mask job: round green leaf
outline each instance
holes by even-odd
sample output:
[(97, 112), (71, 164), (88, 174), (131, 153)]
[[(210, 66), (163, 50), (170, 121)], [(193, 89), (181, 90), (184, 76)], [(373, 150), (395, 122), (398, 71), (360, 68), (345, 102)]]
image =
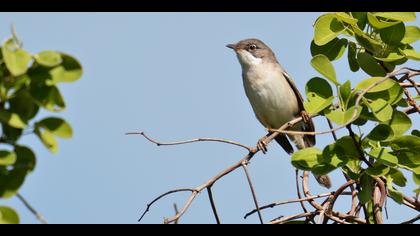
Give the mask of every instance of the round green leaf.
[(13, 39), (9, 39), (2, 45), (1, 50), (3, 55), (3, 59), (5, 63), (7, 68), (13, 76), (19, 76), (25, 74), (28, 69), (28, 66), (32, 59), (32, 58), (31, 54), (25, 51), (24, 49), (20, 48), (16, 45), (15, 44)]
[(62, 59), (60, 53), (59, 53), (55, 51), (44, 51), (34, 55), (34, 58), (37, 63), (43, 66), (48, 67), (53, 67), (58, 65), (62, 63), (63, 60)]
[(357, 90), (364, 91), (368, 89), (371, 86), (376, 83), (379, 83), (368, 91), (368, 93), (380, 92), (381, 91), (387, 90), (396, 85), (398, 85), (399, 84), (395, 81), (391, 79), (387, 79), (384, 81), (380, 83), (379, 82), (385, 79), (382, 77), (373, 77), (371, 78), (365, 79), (358, 83), (355, 88)]
[(354, 106), (344, 111), (343, 111), (340, 109), (332, 110), (334, 111), (329, 110), (325, 110), (325, 114), (330, 120), (339, 125), (343, 125), (348, 123), (349, 122), (358, 118), (359, 117), (362, 110), (362, 106), (357, 109), (357, 113), (355, 115), (355, 108)]
[(400, 54), (401, 53), (394, 52), (389, 53), (386, 57), (373, 57), (377, 60), (379, 60), (385, 62), (395, 62), (393, 63), (400, 61), (400, 60), (404, 60), (406, 58), (405, 56)]
[(403, 50), (400, 49), (400, 52), (406, 56), (408, 58), (414, 60), (420, 60), (420, 53), (416, 51), (412, 48), (408, 48)]
[(420, 38), (420, 28), (416, 26), (405, 26), (405, 33), (404, 37), (401, 42), (405, 44), (410, 44), (415, 42), (419, 40)]
[(392, 129), (395, 136), (401, 136), (411, 128), (412, 124), (411, 120), (406, 113), (399, 111), (395, 111), (394, 110), (392, 119), (386, 122), (386, 124), (390, 126)]
[(22, 129), (26, 127), (26, 124), (21, 118), (18, 114), (12, 113), (9, 112), (4, 110), (0, 110), (0, 121), (5, 123), (14, 128)]
[(362, 30), (364, 29), (367, 23), (367, 13), (365, 12), (351, 12), (351, 14), (354, 18), (358, 20), (357, 24), (358, 28), (360, 28)]
[(392, 131), (391, 127), (385, 124), (380, 124), (376, 126), (375, 127), (368, 135), (367, 138), (374, 141), (386, 141), (392, 139), (394, 136), (393, 129)]
[(341, 148), (343, 147), (333, 144), (329, 144), (331, 145), (326, 146), (323, 151), (321, 160), (320, 160), (322, 163), (330, 165), (334, 167), (334, 168), (341, 167), (347, 164), (349, 160), (349, 156), (344, 153), (347, 152)]
[(405, 33), (405, 27), (404, 23), (399, 23), (395, 25), (390, 27), (385, 28), (380, 30), (380, 36), (382, 40), (382, 41), (390, 45), (395, 45), (399, 44), (404, 37)]
[(314, 41), (311, 42), (311, 44), (310, 48), (312, 56), (319, 55), (317, 54), (322, 54), (328, 57), (329, 60), (332, 61), (339, 59), (343, 54), (346, 48), (348, 41), (347, 39), (340, 39), (336, 38), (324, 45), (320, 46), (316, 45)]
[(11, 208), (6, 206), (0, 206), (0, 224), (19, 224), (20, 221), (19, 216), (14, 209)]
[(375, 164), (367, 169), (366, 168), (366, 173), (371, 176), (374, 177), (380, 177), (384, 176), (388, 174), (391, 168), (385, 165), (375, 163)]
[(331, 13), (320, 16), (315, 23), (314, 28), (315, 32), (314, 33), (314, 41), (317, 45), (321, 46), (326, 44), (338, 36), (344, 29), (342, 23), (338, 21), (335, 14)]
[(395, 168), (391, 168), (389, 175), (391, 175), (392, 179), (393, 179), (393, 183), (401, 187), (405, 187), (407, 183), (407, 180), (402, 172)]
[(63, 82), (73, 82), (81, 78), (83, 72), (81, 64), (73, 57), (69, 55), (61, 53), (62, 61), (61, 65), (58, 66), (54, 68), (50, 71), (50, 73), (52, 80), (51, 80), (49, 85), (58, 83)]
[(1, 150), (0, 153), (0, 166), (13, 165), (16, 161), (16, 154), (13, 152)]
[(16, 145), (14, 151), (16, 154), (17, 159), (15, 165), (14, 163), (14, 168), (26, 170), (28, 172), (32, 172), (34, 169), (36, 165), (36, 157), (33, 151), (28, 147)]
[(381, 29), (393, 26), (394, 25), (400, 23), (400, 21), (386, 21), (379, 19), (373, 14), (368, 12), (367, 15), (368, 20), (370, 24), (371, 25), (375, 28), (377, 29)]
[(372, 15), (374, 15), (380, 17), (381, 17), (392, 20), (407, 22), (416, 20), (416, 16), (415, 12), (377, 12)]
[(52, 152), (53, 153), (57, 153), (58, 151), (58, 143), (53, 134), (48, 130), (42, 130), (38, 127), (36, 127), (35, 133), (39, 138), (46, 148)]
[(364, 71), (368, 74), (372, 76), (384, 76), (387, 74), (386, 72), (376, 60), (373, 56), (365, 52), (359, 52), (357, 56), (357, 59), (358, 63), (363, 70)]
[(352, 42), (351, 41), (348, 45), (348, 61), (351, 71), (355, 72), (359, 70), (360, 67), (356, 58), (356, 44)]
[(296, 168), (304, 170), (310, 170), (315, 166), (319, 164), (319, 159), (322, 155), (322, 151), (320, 149), (314, 148), (308, 148), (297, 151), (293, 154), (291, 159), (292, 163)]
[(369, 155), (373, 157), (379, 161), (380, 163), (391, 167), (395, 167), (398, 163), (398, 159), (397, 156), (396, 156), (387, 149), (383, 148), (374, 148), (370, 151)]
[(336, 17), (341, 21), (352, 25), (357, 24), (358, 20), (354, 18), (350, 15), (345, 12), (339, 12), (335, 13)]
[(368, 105), (374, 115), (380, 122), (384, 122), (388, 121), (392, 118), (393, 114), (393, 110), (392, 106), (388, 104), (385, 100), (381, 99), (378, 99), (366, 104)]
[(310, 80), (306, 85), (306, 89), (307, 99), (304, 103), (305, 110), (310, 114), (315, 114), (320, 112), (331, 105), (334, 99), (333, 92), (331, 87), (327, 81), (319, 77), (315, 77)]
[(336, 74), (334, 68), (332, 64), (326, 56), (322, 54), (321, 54), (314, 56), (311, 61), (311, 64), (313, 67), (315, 69), (321, 74), (331, 81), (332, 82), (337, 85), (339, 85), (339, 84), (336, 78)]
[(51, 110), (49, 111), (57, 112), (61, 111), (65, 109), (65, 103), (63, 98), (59, 90), (56, 86), (48, 86), (36, 84), (31, 84), (30, 92), (32, 97), (34, 98), (37, 103), (38, 104), (46, 109)]
[(413, 173), (413, 180), (415, 183), (416, 184), (419, 186), (420, 186), (420, 175), (418, 174)]
[(63, 138), (71, 138), (73, 134), (72, 128), (71, 127), (69, 123), (68, 123), (64, 120), (60, 118), (53, 117), (49, 117), (38, 122), (37, 123), (38, 126), (46, 129), (56, 136)]

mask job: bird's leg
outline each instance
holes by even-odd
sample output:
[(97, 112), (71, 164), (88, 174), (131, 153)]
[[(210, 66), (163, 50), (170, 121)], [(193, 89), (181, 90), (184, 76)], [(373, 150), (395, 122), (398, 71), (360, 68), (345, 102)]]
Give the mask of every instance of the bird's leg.
[(262, 154), (266, 154), (268, 150), (267, 148), (267, 144), (266, 142), (267, 138), (272, 134), (270, 133), (268, 134), (262, 138), (258, 140), (257, 145), (258, 150), (260, 150), (264, 153)]
[(304, 110), (301, 111), (301, 116), (304, 122), (305, 123), (309, 123), (311, 118), (310, 117), (308, 113)]

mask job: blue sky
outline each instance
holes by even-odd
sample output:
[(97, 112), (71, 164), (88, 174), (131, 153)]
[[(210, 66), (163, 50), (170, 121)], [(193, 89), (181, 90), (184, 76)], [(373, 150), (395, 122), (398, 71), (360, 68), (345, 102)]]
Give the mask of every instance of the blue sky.
[[(124, 136), (128, 131), (145, 131), (151, 136), (165, 141), (204, 137), (217, 137), (235, 140), (252, 146), (266, 132), (254, 116), (242, 87), (240, 67), (235, 54), (224, 45), (251, 37), (260, 38), (272, 48), (279, 60), (295, 80), (300, 90), (304, 91), (305, 82), (318, 74), (308, 64), (311, 58), (309, 47), (313, 34), (312, 24), (320, 13), (0, 13), (0, 38), (4, 41), (10, 34), (10, 25), (14, 23), (25, 48), (33, 53), (48, 49), (59, 50), (77, 57), (84, 66), (84, 76), (79, 82), (61, 86), (68, 108), (61, 115), (72, 124), (75, 136), (70, 140), (60, 140), (60, 152), (55, 155), (49, 153), (35, 137), (27, 136), (21, 141), (35, 148), (38, 159), (36, 170), (27, 179), (20, 192), (52, 223), (135, 223), (148, 202), (161, 193), (174, 188), (196, 187), (227, 166), (236, 162), (246, 154), (243, 150), (231, 146), (215, 143), (199, 143), (182, 146), (158, 147), (147, 142), (139, 136)], [(294, 170), (287, 155), (278, 145), (271, 144), (267, 155), (258, 154), (249, 166), (260, 204), (296, 198), (294, 183)], [(226, 177), (214, 186), (213, 190), (220, 215), (223, 223), (259, 223), (256, 215), (244, 220), (243, 215), (253, 208), (252, 198), (243, 173), (240, 169)], [(182, 219), (181, 223), (214, 223), (207, 195), (202, 192)], [(151, 211), (144, 219), (143, 223), (161, 223), (163, 218), (173, 214), (173, 202), (181, 207), (188, 195), (177, 194), (163, 200), (152, 207)], [(389, 222), (401, 222), (417, 213), (388, 201)], [(299, 205), (293, 204), (267, 210), (263, 215), (265, 220), (299, 212)], [(340, 81), (351, 79), (353, 83), (368, 76), (362, 73), (350, 73), (344, 60), (335, 64)], [(11, 205), (19, 211), (23, 223), (39, 223), (16, 199), (0, 200), (0, 205)], [(321, 148), (333, 141), (329, 135), (318, 137), (317, 146)], [(331, 175), (336, 188), (345, 181), (337, 171)], [(315, 121), (318, 130), (327, 129), (326, 122), (320, 119)], [(347, 209), (346, 198), (338, 200), (337, 209)], [(311, 180), (313, 192), (326, 192)], [(414, 187), (410, 183), (405, 192), (409, 193)], [(410, 62), (411, 67), (418, 67), (418, 63)], [(413, 126), (419, 126), (418, 119)]]

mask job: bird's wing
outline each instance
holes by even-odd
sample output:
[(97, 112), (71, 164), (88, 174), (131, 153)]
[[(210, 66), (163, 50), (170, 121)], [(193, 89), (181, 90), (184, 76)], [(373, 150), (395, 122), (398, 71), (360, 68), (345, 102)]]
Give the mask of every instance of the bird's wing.
[[(300, 115), (300, 112), (305, 110), (303, 104), (304, 100), (296, 85), (295, 84), (288, 73), (283, 69), (283, 74), (286, 79), (293, 90), (298, 100), (299, 112), (297, 115)], [(316, 142), (315, 136), (313, 135), (305, 135), (304, 138), (306, 145), (306, 147), (314, 146)], [(304, 127), (302, 131), (306, 131), (313, 132), (315, 131), (315, 127), (311, 118), (307, 123), (304, 123)]]

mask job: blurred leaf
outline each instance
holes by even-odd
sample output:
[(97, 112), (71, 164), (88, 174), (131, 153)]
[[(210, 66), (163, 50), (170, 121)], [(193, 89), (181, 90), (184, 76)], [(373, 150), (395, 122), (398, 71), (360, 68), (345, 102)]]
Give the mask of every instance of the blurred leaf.
[(416, 26), (405, 26), (405, 33), (404, 37), (401, 42), (405, 44), (410, 44), (415, 42), (419, 40), (420, 38), (420, 28)]
[(348, 103), (348, 102), (351, 96), (351, 83), (349, 80), (347, 81), (339, 87), (339, 96), (341, 100), (343, 102), (343, 106), (346, 110)]
[(354, 18), (358, 20), (357, 24), (360, 29), (363, 30), (365, 27), (367, 23), (367, 13), (365, 12), (351, 12), (351, 14)]
[(0, 224), (19, 224), (20, 220), (18, 215), (15, 210), (9, 207), (5, 206), (0, 206)]
[(393, 179), (392, 177), (388, 175), (387, 178), (387, 187), (389, 195), (396, 203), (401, 204), (403, 203), (403, 194), (394, 188), (392, 184), (393, 183)]
[(333, 92), (331, 87), (327, 81), (319, 77), (315, 77), (310, 80), (306, 85), (306, 89), (307, 99), (304, 103), (305, 110), (310, 114), (316, 114), (322, 111), (331, 105), (334, 99)]
[(311, 64), (313, 67), (315, 69), (321, 74), (331, 81), (332, 82), (337, 85), (339, 85), (339, 84), (336, 78), (336, 74), (334, 68), (332, 64), (326, 56), (322, 54), (321, 54), (314, 56), (311, 61)]
[(314, 166), (311, 171), (314, 175), (318, 175), (318, 176), (322, 175), (326, 175), (335, 170), (337, 168), (332, 165), (324, 163), (321, 163)]
[(9, 100), (10, 108), (10, 112), (18, 114), (24, 121), (28, 121), (33, 118), (37, 114), (39, 110), (39, 106), (33, 102), (33, 100), (31, 96), (27, 90), (25, 89), (26, 90), (22, 90), (15, 94), (15, 96)]
[(420, 186), (420, 175), (418, 174), (413, 173), (412, 178), (413, 176), (413, 181), (414, 181), (416, 185)]
[(367, 174), (373, 177), (380, 177), (384, 176), (389, 173), (390, 169), (391, 168), (387, 166), (379, 163), (377, 162), (376, 161), (373, 165), (373, 166), (367, 168), (366, 171)]
[(314, 27), (315, 32), (314, 33), (314, 41), (317, 45), (321, 46), (324, 45), (332, 40), (338, 36), (344, 29), (342, 23), (338, 21), (334, 13), (330, 13), (320, 16), (316, 21)]
[(16, 46), (13, 39), (11, 38), (6, 41), (1, 48), (3, 56), (4, 61), (7, 67), (7, 68), (13, 76), (18, 76), (26, 73), (26, 72), (28, 68), (28, 64), (31, 62), (32, 58), (31, 54), (27, 52), (23, 49)]
[[(394, 52), (389, 53), (386, 57), (373, 57), (377, 60), (379, 60), (385, 62), (395, 62), (400, 60), (405, 59), (405, 56), (400, 54), (401, 53)], [(391, 71), (392, 71), (391, 67), (390, 70)]]
[(366, 79), (365, 79), (360, 82), (356, 85), (355, 89), (362, 91), (364, 91), (368, 89), (371, 86), (376, 83), (379, 83), (368, 91), (368, 93), (378, 92), (390, 89), (392, 87), (398, 84), (397, 82), (391, 79), (387, 79), (384, 81), (380, 83), (379, 82), (385, 79), (383, 78), (385, 77), (374, 77)]
[(388, 150), (384, 148), (373, 148), (369, 154), (371, 156), (378, 160), (380, 163), (391, 167), (395, 167), (398, 163), (398, 159), (397, 156), (396, 156)]
[(378, 99), (366, 104), (368, 105), (369, 109), (370, 108), (374, 115), (379, 121), (384, 122), (389, 121), (393, 116), (393, 109), (385, 100), (381, 99)]
[(28, 172), (27, 170), (17, 169), (13, 169), (9, 171), (0, 171), (0, 198), (9, 198), (15, 196), (18, 191), (24, 182), (26, 176)]
[(385, 28), (380, 30), (380, 36), (382, 40), (382, 41), (390, 45), (395, 45), (399, 44), (404, 37), (405, 33), (405, 27), (404, 23), (399, 23), (395, 25), (390, 27)]
[(28, 147), (17, 145), (15, 145), (14, 150), (16, 154), (17, 159), (14, 165), (14, 168), (24, 170), (28, 172), (32, 172), (35, 168), (36, 164), (36, 157), (33, 151)]
[(410, 133), (414, 136), (416, 136), (420, 138), (420, 131), (418, 130), (414, 130)]
[(392, 179), (393, 179), (393, 183), (397, 184), (396, 185), (401, 187), (405, 187), (407, 183), (407, 180), (402, 172), (395, 168), (391, 168), (389, 175), (391, 175)]
[(373, 56), (365, 52), (359, 52), (357, 56), (358, 63), (363, 70), (364, 71), (368, 74), (372, 76), (384, 76), (387, 74), (386, 72), (380, 65)]
[(55, 51), (44, 51), (34, 55), (34, 58), (37, 63), (43, 66), (48, 67), (53, 67), (58, 65), (62, 63), (63, 60), (62, 59), (60, 53), (59, 53)]
[(411, 128), (412, 124), (411, 120), (406, 113), (399, 111), (398, 112), (397, 110), (393, 112), (393, 115), (392, 119), (386, 122), (392, 129), (395, 136), (401, 136)]
[(359, 70), (360, 67), (356, 58), (356, 44), (352, 42), (349, 42), (348, 47), (348, 61), (351, 71), (355, 72)]
[(62, 60), (62, 64), (54, 68), (50, 71), (50, 73), (52, 80), (50, 81), (48, 85), (53, 85), (57, 83), (67, 82), (65, 83), (73, 82), (81, 78), (83, 72), (81, 64), (73, 57), (69, 55), (61, 53)]
[(358, 194), (358, 197), (361, 204), (365, 204), (370, 201), (372, 200), (373, 194), (373, 178), (366, 174), (363, 174), (361, 177), (360, 182), (361, 190)]
[(354, 18), (350, 15), (345, 12), (339, 12), (335, 13), (336, 17), (341, 21), (349, 24), (357, 24), (358, 20)]
[[(358, 151), (359, 147), (356, 146), (351, 136), (345, 136), (338, 139), (335, 144), (334, 151), (342, 160), (346, 157), (351, 160), (355, 160), (358, 161), (361, 159), (360, 155)], [(356, 135), (355, 138), (357, 142), (360, 142), (360, 138)]]
[(334, 168), (341, 167), (347, 164), (349, 160), (349, 156), (345, 154), (346, 151), (340, 146), (339, 146), (335, 144), (330, 144), (324, 148), (320, 161), (321, 163), (328, 164), (334, 167)]
[(409, 48), (402, 50), (400, 48), (400, 52), (406, 56), (408, 58), (414, 60), (420, 60), (420, 53), (411, 48)]
[(68, 123), (64, 120), (60, 118), (52, 117), (50, 117), (37, 122), (37, 126), (44, 128), (49, 131), (53, 134), (59, 137), (67, 139), (72, 137), (73, 133), (72, 129), (69, 123)]
[(391, 139), (394, 137), (394, 133), (390, 126), (389, 126), (385, 124), (379, 124), (368, 134), (367, 138), (374, 141), (386, 141)]
[(16, 161), (16, 154), (13, 152), (1, 150), (0, 153), (0, 166), (13, 165)]
[(37, 126), (36, 125), (35, 133), (39, 138), (46, 148), (52, 152), (53, 153), (57, 153), (58, 151), (58, 143), (54, 136), (50, 131), (45, 129), (41, 130), (42, 129)]
[(369, 12), (368, 11), (367, 16), (368, 20), (370, 24), (371, 25), (375, 28), (377, 29), (381, 29), (393, 26), (394, 25), (400, 23), (400, 21), (386, 21), (379, 19), (373, 14)]
[(344, 52), (348, 42), (347, 39), (340, 39), (336, 38), (324, 45), (320, 46), (316, 45), (314, 41), (312, 41), (310, 49), (311, 49), (311, 52), (312, 56), (319, 55), (317, 54), (322, 54), (326, 56), (331, 61), (337, 60), (338, 59), (342, 56)]
[(17, 128), (25, 128), (26, 126), (25, 122), (22, 120), (18, 114), (12, 113), (9, 112), (4, 110), (0, 110), (0, 121), (5, 123), (12, 127)]
[(415, 12), (377, 12), (373, 14), (376, 16), (377, 16), (393, 20), (406, 22), (413, 21), (416, 19), (416, 15)]
[(64, 99), (63, 98), (60, 92), (56, 86), (46, 86), (42, 84), (34, 83), (32, 83), (31, 86), (30, 92), (32, 97), (36, 100), (39, 105), (51, 111), (56, 112), (62, 111), (65, 107)]
[(318, 157), (322, 155), (322, 151), (316, 148), (306, 148), (296, 152), (293, 154), (291, 159), (293, 166), (294, 166), (299, 169), (304, 170), (311, 170), (315, 165), (319, 164)]
[[(344, 111), (337, 109), (332, 111), (330, 110), (325, 110), (324, 112), (327, 117), (328, 118), (335, 123), (339, 125), (343, 125), (348, 123), (348, 122), (352, 121), (352, 117), (354, 120), (358, 118), (361, 113), (362, 109), (362, 107), (358, 107), (360, 108), (356, 111), (354, 106)], [(356, 115), (355, 116), (355, 111), (356, 113)]]
[(388, 89), (383, 91), (372, 93), (374, 92), (367, 93), (364, 97), (371, 100), (375, 100), (380, 99), (385, 100), (388, 104), (393, 105), (394, 105), (400, 101), (402, 99), (403, 93), (404, 92), (402, 87), (397, 83), (395, 85)]

